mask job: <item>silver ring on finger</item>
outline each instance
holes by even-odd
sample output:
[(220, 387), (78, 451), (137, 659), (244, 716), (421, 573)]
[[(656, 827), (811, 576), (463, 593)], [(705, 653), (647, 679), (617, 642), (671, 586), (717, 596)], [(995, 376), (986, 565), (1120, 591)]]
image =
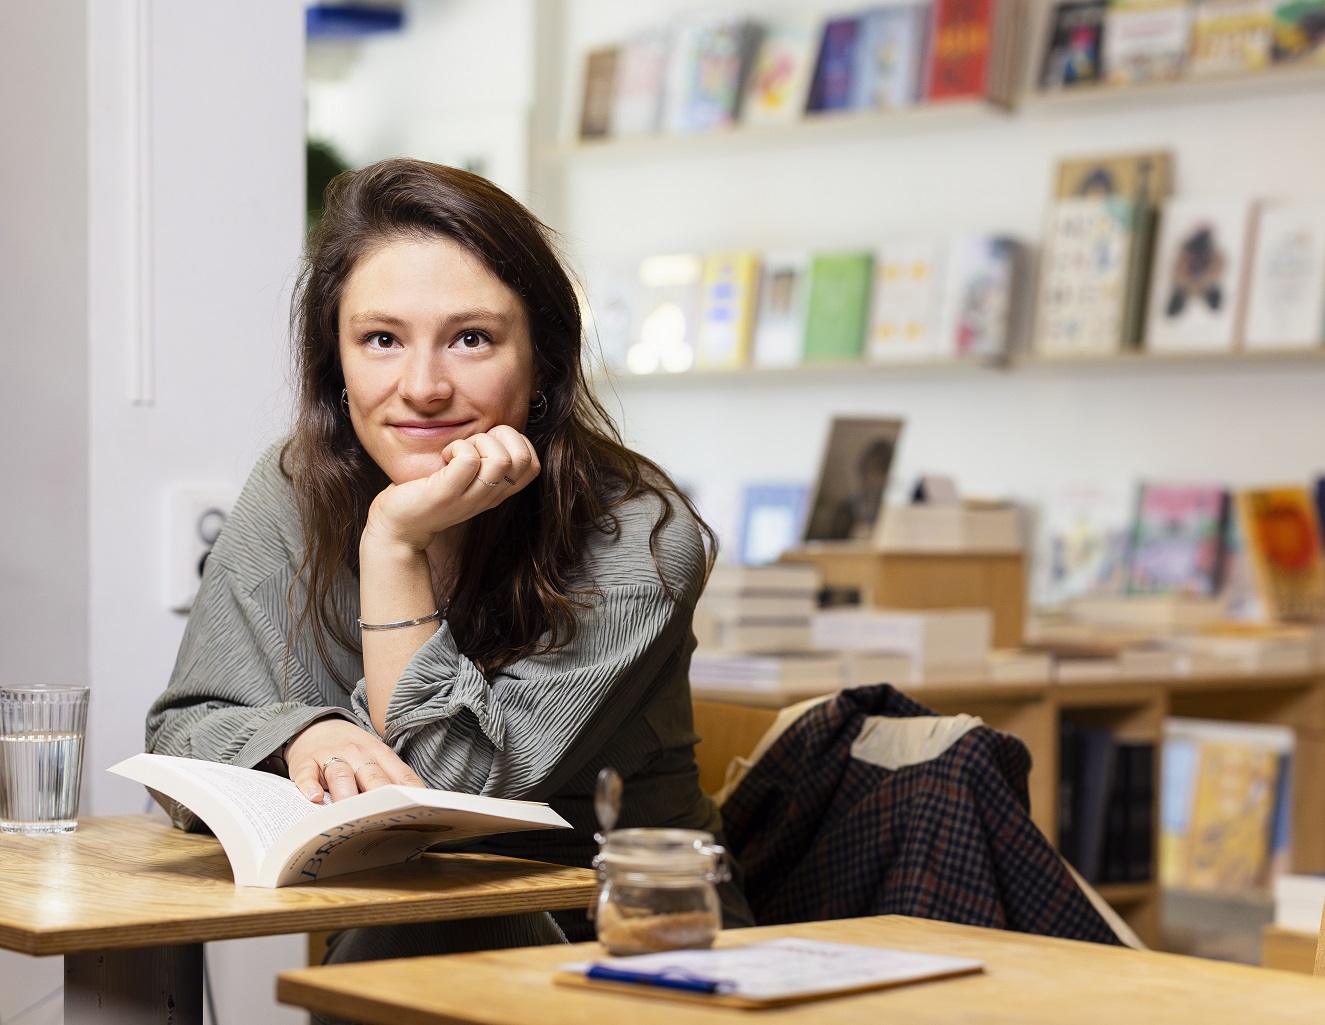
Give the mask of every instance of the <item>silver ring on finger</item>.
[(369, 766), (373, 766), (380, 769), (380, 766), (374, 761), (370, 760), (363, 763), (358, 767), (353, 770), (356, 776), (366, 768)]
[(476, 477), (479, 483), (489, 487), (494, 487), (499, 486), (500, 482), (491, 482), (484, 480), (480, 477)]
[(322, 769), (324, 773), (328, 766), (335, 762), (344, 762), (346, 761), (338, 756), (333, 756), (333, 757), (322, 763)]
[(511, 480), (508, 476), (503, 476), (502, 480), (503, 479), (507, 485), (512, 486), (516, 486), (516, 481)]

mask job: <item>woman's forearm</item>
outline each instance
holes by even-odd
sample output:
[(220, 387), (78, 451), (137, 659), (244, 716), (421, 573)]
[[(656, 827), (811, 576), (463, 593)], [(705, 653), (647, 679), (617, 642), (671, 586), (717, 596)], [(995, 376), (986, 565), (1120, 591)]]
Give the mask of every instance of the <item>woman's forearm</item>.
[[(429, 615), (437, 610), (426, 552), (402, 542), (375, 539), (366, 531), (360, 546), (360, 620), (369, 625), (401, 622)], [(383, 630), (363, 630), (361, 634), (365, 680), (371, 721), (379, 734), (384, 734), (387, 707), (402, 672), (416, 653), (438, 629), (438, 621), (431, 620), (414, 626)]]

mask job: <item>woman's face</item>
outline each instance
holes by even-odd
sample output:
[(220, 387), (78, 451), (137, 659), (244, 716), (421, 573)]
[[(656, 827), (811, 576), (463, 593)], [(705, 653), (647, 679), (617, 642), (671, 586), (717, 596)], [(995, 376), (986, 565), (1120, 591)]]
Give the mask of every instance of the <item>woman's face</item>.
[(345, 282), (339, 310), (339, 351), (353, 427), (365, 450), (395, 484), (428, 476), (443, 466), (442, 453), (448, 444), (505, 424), (523, 432), (535, 386), (534, 363), (527, 316), (521, 300), (474, 255), (449, 240), (390, 240), (360, 258)]

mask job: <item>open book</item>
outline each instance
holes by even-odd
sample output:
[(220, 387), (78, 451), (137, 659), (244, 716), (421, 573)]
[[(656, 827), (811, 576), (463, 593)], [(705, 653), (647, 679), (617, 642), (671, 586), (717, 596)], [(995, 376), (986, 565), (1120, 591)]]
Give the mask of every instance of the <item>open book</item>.
[(470, 840), (485, 835), (546, 828), (572, 828), (563, 818), (545, 804), (499, 799), (439, 790), (391, 785), (320, 806), (309, 801), (290, 779), (262, 771), (207, 761), (140, 753), (107, 770), (146, 785), (190, 809), (214, 832), (230, 861), (236, 886), (276, 887), (315, 881), (320, 878), (416, 859), (430, 846)]

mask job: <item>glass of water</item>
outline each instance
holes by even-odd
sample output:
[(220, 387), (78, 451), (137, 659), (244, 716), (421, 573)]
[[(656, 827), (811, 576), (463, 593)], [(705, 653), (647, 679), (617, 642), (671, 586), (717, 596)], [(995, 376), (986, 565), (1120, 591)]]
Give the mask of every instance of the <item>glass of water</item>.
[(75, 686), (0, 687), (0, 833), (49, 834), (74, 832), (77, 823), (83, 747), (89, 689)]

